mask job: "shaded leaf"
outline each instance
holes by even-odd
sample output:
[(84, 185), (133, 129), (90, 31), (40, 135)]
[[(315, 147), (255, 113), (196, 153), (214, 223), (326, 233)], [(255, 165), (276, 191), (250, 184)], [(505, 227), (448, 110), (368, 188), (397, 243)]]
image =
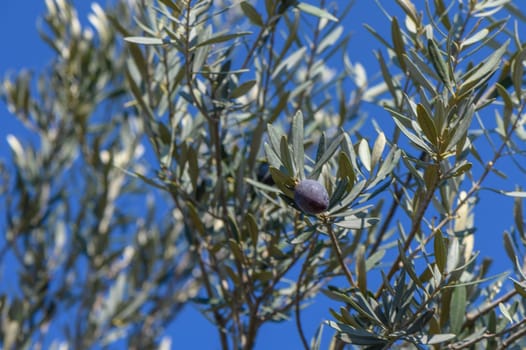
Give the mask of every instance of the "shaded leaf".
[(438, 268), (441, 273), (444, 274), (446, 267), (447, 257), (447, 253), (446, 244), (443, 237), (441, 232), (439, 231), (435, 233), (434, 244), (434, 248), (435, 260)]
[(462, 285), (454, 288), (450, 304), (450, 326), (451, 332), (457, 334), (460, 332), (465, 316), (467, 302), (466, 295), (466, 287)]
[(243, 83), (235, 88), (230, 94), (230, 98), (234, 98), (234, 99), (242, 96), (249, 92), (257, 83), (257, 81), (255, 80), (251, 80)]
[(403, 38), (398, 22), (397, 18), (393, 16), (391, 20), (391, 33), (393, 44), (393, 48), (395, 52), (398, 62), (402, 70), (406, 72), (406, 66), (404, 58), (405, 51)]
[(249, 19), (252, 23), (260, 27), (263, 27), (264, 25), (263, 21), (261, 16), (255, 8), (255, 7), (250, 4), (249, 2), (245, 1), (244, 1), (240, 3), (241, 8), (243, 12)]
[(428, 39), (428, 51), (430, 56), (431, 62), (436, 72), (446, 87), (450, 88), (451, 84), (451, 80), (448, 66), (443, 57), (437, 44), (433, 39)]

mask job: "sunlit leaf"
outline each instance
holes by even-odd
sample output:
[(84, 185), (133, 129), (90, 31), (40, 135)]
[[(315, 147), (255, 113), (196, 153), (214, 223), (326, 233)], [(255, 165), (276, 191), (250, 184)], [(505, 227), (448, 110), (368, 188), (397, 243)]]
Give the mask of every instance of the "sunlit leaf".
[(293, 154), (296, 170), (300, 180), (305, 177), (304, 172), (304, 130), (303, 121), (304, 117), (300, 110), (292, 117), (292, 136)]
[(148, 45), (160, 45), (164, 44), (163, 39), (150, 37), (142, 37), (136, 36), (134, 37), (129, 37), (123, 38), (128, 42), (137, 44)]
[(327, 11), (325, 10), (310, 4), (304, 2), (300, 2), (296, 4), (297, 8), (306, 13), (308, 13), (317, 17), (326, 19), (337, 22), (338, 18), (331, 14)]

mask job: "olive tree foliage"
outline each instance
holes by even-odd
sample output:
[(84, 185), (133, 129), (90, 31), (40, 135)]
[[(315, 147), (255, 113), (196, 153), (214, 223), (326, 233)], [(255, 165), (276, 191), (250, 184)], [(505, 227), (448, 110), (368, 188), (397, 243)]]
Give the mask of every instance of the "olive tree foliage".
[[(390, 13), (377, 4), (386, 25), (366, 28), (381, 48), (375, 53), (380, 71), (367, 73), (346, 31), (345, 20), (352, 17), (352, 2), (251, 1), (168, 0), (118, 1), (104, 10), (96, 4), (84, 25), (68, 1), (49, 0), (41, 36), (57, 54), (47, 69), (38, 75), (23, 73), (6, 76), (0, 92), (9, 109), (25, 127), (24, 133), (7, 135), (12, 157), (3, 163), (2, 194), (5, 216), (1, 253), (3, 279), (9, 282), (1, 289), (1, 337), (3, 348), (30, 348), (44, 344), (89, 348), (124, 342), (130, 348), (169, 348), (167, 328), (184, 305), (196, 306), (215, 327), (221, 349), (253, 349), (259, 332), (269, 322), (292, 322), (297, 330), (298, 346), (306, 349), (362, 347), (375, 350), (393, 347), (502, 349), (523, 347), (526, 330), (525, 234), (520, 180), (524, 175), (525, 108), (524, 71), (526, 51), (520, 37), (526, 17), (519, 9), (519, 2), (490, 0), (422, 1), (397, 0), (398, 12)], [(511, 271), (489, 275), (490, 258), (480, 258), (476, 243), (489, 235), (474, 219), (480, 192), (488, 189), (515, 202), (513, 220), (501, 240), (510, 259)], [(340, 306), (326, 311), (326, 320), (313, 335), (304, 330), (304, 308), (327, 296)], [(330, 197), (320, 213), (305, 203), (308, 193), (295, 194), (295, 187), (304, 180), (317, 180)], [(487, 188), (486, 183), (493, 175), (506, 178), (506, 188)], [(514, 166), (508, 177), (499, 165), (504, 159)], [(333, 330), (333, 338), (322, 344), (322, 330)], [(370, 108), (382, 116), (369, 116)]]
[[(125, 77), (126, 58), (118, 37), (105, 12), (95, 5), (89, 19), (96, 31), (82, 25), (75, 10), (68, 1), (47, 1), (47, 14), (43, 17), (42, 37), (55, 52), (55, 57), (45, 70), (37, 75), (26, 72), (4, 78), (2, 95), (9, 109), (26, 129), (25, 133), (8, 135), (7, 140), (12, 152), (12, 163), (4, 165), (2, 188), (4, 201), (1, 257), (2, 261), (1, 338), (4, 349), (48, 347), (50, 337), (65, 340), (70, 347), (79, 349), (108, 344), (125, 335), (135, 348), (148, 348), (157, 342), (160, 329), (174, 318), (186, 300), (197, 292), (197, 281), (190, 278), (194, 263), (186, 242), (182, 223), (171, 218), (171, 208), (162, 204), (158, 194), (122, 170), (144, 172), (142, 136), (144, 123), (139, 115), (125, 104), (129, 99)], [(131, 14), (123, 2), (113, 12), (122, 14), (121, 23), (131, 23)]]

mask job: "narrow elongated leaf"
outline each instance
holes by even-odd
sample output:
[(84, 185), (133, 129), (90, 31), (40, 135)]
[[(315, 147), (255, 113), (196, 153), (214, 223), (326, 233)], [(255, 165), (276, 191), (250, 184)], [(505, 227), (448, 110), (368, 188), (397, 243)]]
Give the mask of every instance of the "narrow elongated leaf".
[(267, 160), (270, 165), (271, 166), (275, 168), (280, 168), (282, 164), (281, 161), (276, 153), (270, 144), (266, 143), (264, 145), (265, 153), (267, 157)]
[(467, 76), (462, 84), (459, 89), (458, 95), (461, 95), (485, 83), (485, 82), (491, 75), (496, 70), (497, 70), (501, 62), (503, 56), (506, 51), (509, 44), (509, 40), (502, 45), (492, 54), (479, 65), (475, 67), (466, 74)]
[(270, 186), (250, 178), (245, 178), (244, 181), (253, 186), (267, 192), (280, 193), (280, 190), (273, 186)]
[(425, 135), (428, 139), (434, 146), (438, 148), (438, 134), (436, 126), (428, 111), (424, 106), (424, 105), (419, 103), (417, 106), (417, 119), (418, 123)]
[(450, 243), (448, 247), (447, 257), (446, 272), (449, 273), (453, 272), (457, 267), (459, 263), (461, 254), (460, 249), (459, 239), (455, 237), (453, 237), (449, 239)]
[(444, 274), (446, 268), (447, 256), (447, 251), (445, 242), (441, 232), (437, 232), (435, 233), (434, 242), (434, 248), (435, 260), (438, 268), (441, 274)]
[(461, 286), (455, 287), (453, 291), (450, 303), (450, 328), (452, 333), (458, 334), (460, 331), (465, 318), (466, 306), (467, 299), (466, 298), (466, 286), (462, 285)]
[(502, 194), (512, 197), (522, 198), (526, 198), (526, 192), (522, 191), (508, 191), (510, 192), (501, 191)]
[(380, 65), (380, 68), (384, 82), (385, 82), (390, 93), (394, 100), (395, 105), (396, 104), (398, 100), (399, 95), (398, 91), (398, 87), (395, 78), (394, 80), (390, 71), (387, 66), (387, 64), (381, 53), (382, 52), (378, 52), (377, 51), (376, 56)]
[(283, 164), (283, 165), (288, 172), (289, 177), (290, 176), (294, 176), (295, 174), (295, 168), (293, 163), (292, 158), (291, 152), (288, 144), (286, 136), (282, 135), (280, 142), (280, 158)]
[(486, 28), (484, 28), (462, 42), (461, 45), (462, 47), (466, 47), (470, 45), (474, 44), (482, 40), (489, 34), (489, 30)]
[[(421, 61), (420, 60), (416, 61), (412, 58), (411, 58), (404, 54), (403, 56), (405, 64), (406, 64), (407, 70), (412, 79), (425, 88), (427, 91), (432, 92), (436, 89), (427, 78), (425, 73), (420, 69), (418, 65)], [(433, 75), (434, 77), (434, 72)]]
[(173, 12), (172, 16), (175, 17), (179, 17), (182, 12), (182, 7), (181, 7), (179, 2), (178, 1), (164, 0), (159, 0), (161, 3), (173, 10)]
[(377, 218), (366, 218), (354, 217), (356, 218), (347, 219), (336, 223), (337, 226), (343, 227), (349, 229), (360, 229), (367, 228), (375, 224), (379, 221)]
[(328, 35), (323, 38), (318, 46), (318, 52), (323, 52), (326, 48), (331, 46), (336, 43), (343, 33), (344, 31), (344, 27), (342, 26), (337, 26), (336, 28), (331, 31)]
[(303, 115), (300, 110), (293, 116), (292, 125), (292, 139), (294, 162), (296, 167), (296, 171), (300, 179), (302, 179), (305, 177), (304, 172), (304, 132)]
[(420, 20), (419, 17), (418, 12), (415, 6), (411, 1), (407, 0), (396, 0), (397, 4), (403, 9), (406, 14), (412, 21), (416, 23)]
[(351, 343), (357, 345), (372, 345), (379, 346), (388, 342), (377, 335), (376, 335), (365, 330), (359, 329), (355, 329), (345, 324), (337, 322), (331, 321), (325, 321), (325, 323), (338, 332), (338, 338), (346, 343)]
[(507, 254), (510, 261), (514, 262), (517, 256), (513, 241), (509, 233), (508, 232), (504, 232), (503, 237), (504, 246), (506, 254)]
[(264, 24), (261, 16), (255, 8), (248, 2), (246, 1), (242, 1), (240, 5), (243, 12), (252, 23), (262, 28)]
[(132, 43), (146, 45), (161, 45), (163, 44), (163, 40), (159, 38), (149, 37), (132, 36), (130, 37), (124, 37), (125, 41)]
[(404, 58), (405, 51), (403, 37), (396, 17), (392, 17), (391, 24), (391, 34), (393, 43), (393, 47), (399, 64), (402, 70), (406, 72), (406, 66)]
[(310, 345), (310, 349), (315, 350), (320, 350), (322, 337), (323, 331), (323, 323), (321, 323), (318, 327), (311, 341)]
[(524, 298), (526, 298), (526, 287), (524, 286), (520, 283), (516, 281), (513, 281), (514, 287), (514, 288), (519, 294), (520, 295)]
[(524, 66), (523, 64), (526, 59), (526, 49), (522, 49), (516, 56), (513, 62), (511, 75), (515, 92), (517, 96), (522, 96), (522, 89), (524, 77)]
[(307, 47), (302, 47), (285, 59), (280, 62), (276, 67), (273, 72), (271, 78), (274, 79), (278, 76), (284, 68), (288, 68), (292, 67), (297, 66), (299, 61), (305, 58), (306, 48)]
[(267, 127), (270, 144), (272, 148), (275, 152), (278, 156), (280, 152), (280, 140), (282, 135), (281, 134), (277, 128), (271, 124), (268, 124)]
[(386, 139), (385, 135), (382, 131), (378, 136), (373, 147), (373, 148), (371, 156), (371, 168), (375, 168), (379, 162), (386, 144)]
[(329, 210), (329, 214), (333, 214), (345, 209), (349, 206), (350, 206), (353, 201), (360, 195), (365, 186), (366, 182), (367, 181), (363, 180), (354, 185), (351, 191), (343, 198), (341, 202), (336, 205), (335, 205)]
[(439, 17), (441, 22), (447, 30), (451, 30), (451, 22), (449, 19), (448, 13), (449, 11), (449, 7), (446, 7), (443, 0), (435, 0), (434, 3), (436, 7), (436, 16), (438, 19)]
[(198, 43), (194, 48), (197, 48), (213, 44), (221, 43), (237, 38), (251, 34), (253, 33), (249, 32), (237, 32), (239, 33), (225, 34), (218, 34), (203, 41)]
[(344, 178), (348, 179), (348, 184), (354, 184), (355, 180), (355, 173), (351, 161), (345, 152), (340, 152), (338, 159), (338, 171), (337, 176), (340, 178)]
[(286, 175), (276, 168), (275, 168), (271, 166), (269, 169), (272, 177), (277, 187), (279, 187), (286, 197), (293, 198), (294, 194), (293, 189), (295, 184), (294, 183), (291, 177)]
[(315, 232), (316, 231), (306, 231), (293, 238), (290, 242), (290, 244), (294, 245), (301, 244), (307, 241), (312, 237)]
[(523, 241), (526, 241), (526, 234), (524, 226), (524, 222), (523, 211), (522, 201), (520, 198), (516, 198), (514, 202), (514, 217), (515, 225)]
[[(425, 151), (429, 154), (433, 153), (431, 149), (422, 138), (420, 138), (403, 125), (401, 121), (395, 117), (393, 119), (395, 123), (399, 128), (402, 132), (405, 135), (419, 148)], [(391, 114), (392, 113), (394, 112), (390, 110)]]
[(360, 160), (366, 169), (370, 172), (371, 170), (371, 155), (369, 146), (366, 139), (362, 139), (360, 142), (358, 149), (358, 153)]
[(509, 323), (513, 323), (513, 318), (511, 314), (507, 305), (501, 302), (501, 303), (498, 304), (498, 307), (502, 315), (506, 318)]
[(230, 94), (230, 98), (234, 98), (234, 99), (244, 95), (250, 91), (257, 82), (256, 80), (251, 80), (243, 83), (234, 89)]
[(340, 145), (340, 144), (343, 139), (344, 133), (338, 134), (326, 148), (315, 165), (310, 174), (309, 178), (317, 178), (322, 169), (323, 165), (328, 162), (335, 152)]
[(253, 245), (255, 246), (256, 245), (258, 241), (259, 231), (256, 219), (252, 213), (248, 213), (245, 218), (246, 229), (247, 229)]
[(447, 63), (446, 62), (443, 57), (437, 44), (433, 39), (428, 39), (428, 50), (430, 57), (431, 62), (436, 71), (436, 72), (446, 87), (450, 88), (451, 84), (451, 80)]
[(432, 345), (441, 343), (454, 339), (456, 336), (456, 334), (446, 333), (443, 334), (425, 335), (420, 338), (419, 338), (422, 342), (423, 344)]
[(386, 253), (386, 249), (382, 249), (377, 251), (369, 257), (367, 258), (366, 263), (366, 270), (368, 271), (370, 270), (379, 264), (382, 260)]
[(447, 173), (448, 177), (455, 177), (460, 176), (468, 171), (472, 168), (472, 163), (470, 163), (466, 161), (465, 161), (458, 164), (452, 169)]
[(396, 147), (391, 150), (387, 156), (381, 164), (379, 169), (376, 175), (376, 180), (374, 181), (380, 181), (384, 179), (385, 177), (391, 173), (398, 163), (402, 153), (402, 151)]
[(316, 16), (320, 18), (324, 18), (333, 21), (338, 22), (338, 18), (333, 15), (327, 11), (325, 10), (310, 4), (303, 2), (301, 2), (296, 5), (297, 8), (306, 13)]
[(357, 283), (360, 290), (363, 294), (367, 294), (367, 274), (365, 260), (365, 247), (362, 243), (357, 249), (356, 258), (356, 271)]
[(456, 126), (454, 132), (449, 140), (443, 140), (447, 146), (446, 151), (451, 147), (456, 147), (458, 142), (462, 140), (466, 136), (474, 115), (475, 113), (475, 107), (472, 103), (467, 109), (463, 116), (461, 117), (460, 121)]

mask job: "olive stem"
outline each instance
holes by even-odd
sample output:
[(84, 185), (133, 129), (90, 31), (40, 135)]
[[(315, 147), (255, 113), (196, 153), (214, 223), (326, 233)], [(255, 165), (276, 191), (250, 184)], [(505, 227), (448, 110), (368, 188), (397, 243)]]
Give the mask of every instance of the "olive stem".
[(326, 222), (329, 237), (330, 237), (332, 244), (336, 253), (336, 256), (343, 271), (351, 286), (352, 287), (356, 287), (354, 280), (350, 271), (344, 260), (343, 254), (337, 238), (333, 230), (332, 226), (330, 222)]

